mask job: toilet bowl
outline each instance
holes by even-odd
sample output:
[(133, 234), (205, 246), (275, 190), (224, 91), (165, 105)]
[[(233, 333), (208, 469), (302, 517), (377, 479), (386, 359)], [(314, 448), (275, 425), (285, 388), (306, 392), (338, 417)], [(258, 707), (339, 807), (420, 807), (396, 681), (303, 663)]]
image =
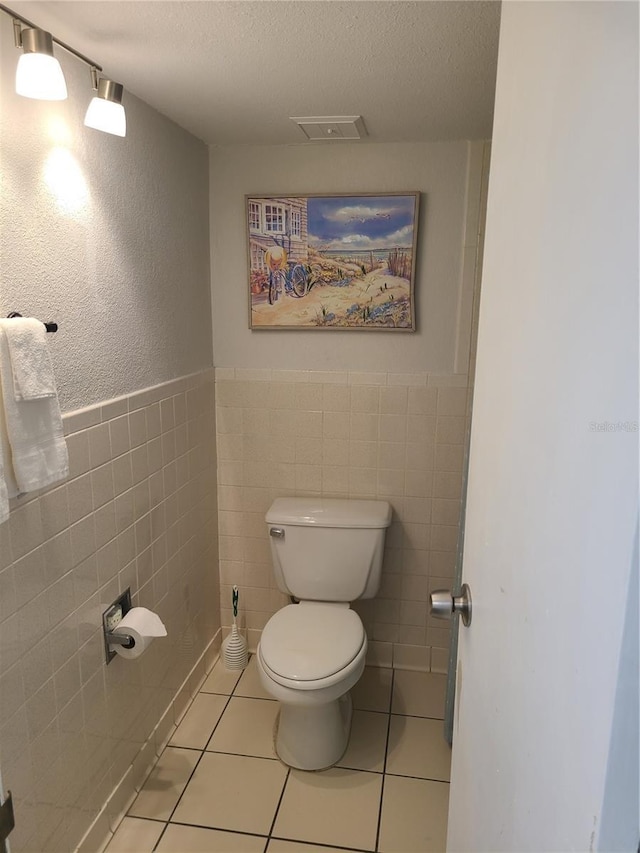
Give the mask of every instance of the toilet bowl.
[(339, 761), (348, 746), (352, 713), (350, 691), (364, 671), (367, 646), (366, 634), (358, 614), (350, 608), (350, 601), (373, 597), (379, 589), (385, 534), (391, 520), (391, 507), (385, 501), (293, 498), (275, 499), (266, 516), (270, 539), (275, 579), (279, 589), (300, 601), (286, 606), (271, 617), (263, 629), (256, 656), (258, 673), (264, 689), (281, 703), (276, 740), (276, 753), (287, 765), (304, 770), (326, 769)]
[(276, 752), (285, 763), (298, 769), (315, 770), (330, 767), (340, 759), (346, 750), (350, 731), (352, 707), (349, 691), (358, 681), (364, 670), (367, 646), (366, 634), (358, 615), (342, 603), (302, 602), (282, 609), (267, 623), (257, 650), (257, 668), (263, 688), (281, 703), (276, 740)]

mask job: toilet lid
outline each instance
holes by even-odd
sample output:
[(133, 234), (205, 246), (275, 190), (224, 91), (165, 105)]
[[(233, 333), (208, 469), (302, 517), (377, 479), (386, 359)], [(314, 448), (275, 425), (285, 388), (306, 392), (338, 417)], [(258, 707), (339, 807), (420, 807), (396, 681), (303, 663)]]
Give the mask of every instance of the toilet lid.
[(276, 613), (268, 622), (262, 632), (260, 643), (261, 655), (266, 665), (276, 674), (288, 679), (300, 681), (310, 681), (324, 679), (344, 669), (359, 653), (365, 640), (364, 628), (357, 614), (349, 608), (319, 604), (306, 603), (295, 605), (288, 605)]

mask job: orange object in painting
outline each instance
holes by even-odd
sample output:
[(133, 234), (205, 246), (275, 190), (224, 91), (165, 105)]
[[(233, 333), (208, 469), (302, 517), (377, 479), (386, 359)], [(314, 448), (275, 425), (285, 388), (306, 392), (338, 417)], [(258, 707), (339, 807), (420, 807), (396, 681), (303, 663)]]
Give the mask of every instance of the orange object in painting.
[(274, 271), (284, 269), (287, 264), (287, 254), (284, 248), (279, 246), (275, 246), (268, 249), (265, 254), (265, 261), (270, 270)]

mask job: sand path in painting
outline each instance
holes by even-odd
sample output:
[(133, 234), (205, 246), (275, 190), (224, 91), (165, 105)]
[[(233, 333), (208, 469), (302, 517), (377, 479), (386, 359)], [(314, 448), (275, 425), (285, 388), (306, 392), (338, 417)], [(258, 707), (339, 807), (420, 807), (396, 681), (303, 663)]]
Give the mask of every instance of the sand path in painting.
[(252, 307), (253, 325), (304, 326), (315, 326), (322, 325), (322, 306), (329, 313), (333, 313), (339, 318), (344, 317), (348, 309), (355, 304), (365, 307), (373, 308), (379, 304), (388, 302), (392, 296), (395, 301), (402, 296), (409, 296), (409, 285), (406, 279), (389, 275), (386, 269), (381, 268), (372, 271), (365, 276), (352, 279), (350, 283), (341, 287), (317, 283), (307, 295), (301, 298), (292, 297), (287, 294), (281, 295), (275, 305), (270, 305), (266, 302)]

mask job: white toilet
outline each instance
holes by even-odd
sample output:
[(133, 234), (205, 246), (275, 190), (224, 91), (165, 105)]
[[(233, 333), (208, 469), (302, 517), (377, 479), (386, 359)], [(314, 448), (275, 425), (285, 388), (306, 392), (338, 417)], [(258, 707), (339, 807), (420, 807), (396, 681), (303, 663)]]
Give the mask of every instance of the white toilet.
[(289, 604), (272, 616), (263, 630), (257, 652), (257, 667), (263, 688), (281, 702), (276, 747), (277, 755), (288, 765), (308, 771), (330, 767), (340, 759), (346, 750), (350, 730), (352, 709), (350, 691), (363, 673), (367, 646), (366, 634), (360, 618), (348, 605), (356, 599), (373, 597), (379, 589), (385, 534), (391, 520), (391, 506), (385, 501), (296, 498), (280, 498), (275, 500), (266, 515), (276, 582), (280, 589), (299, 600), (299, 604)]

